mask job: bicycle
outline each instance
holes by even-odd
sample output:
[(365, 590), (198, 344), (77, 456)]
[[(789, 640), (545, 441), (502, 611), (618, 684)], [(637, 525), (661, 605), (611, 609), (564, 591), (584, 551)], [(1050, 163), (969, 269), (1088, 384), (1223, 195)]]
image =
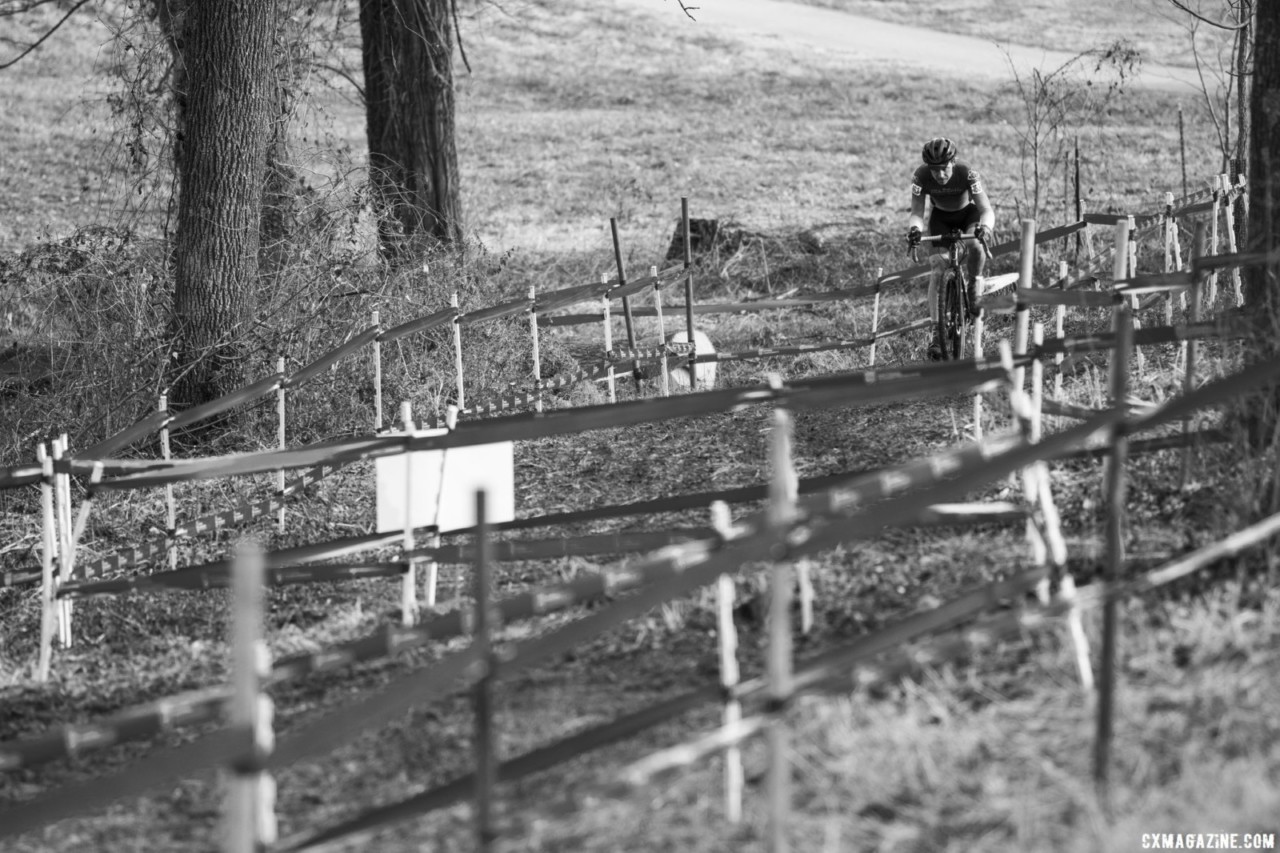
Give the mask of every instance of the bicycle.
[[(967, 331), (970, 318), (970, 308), (967, 275), (963, 263), (967, 253), (966, 243), (977, 242), (989, 260), (992, 254), (985, 240), (953, 229), (946, 234), (920, 237), (920, 243), (939, 243), (947, 248), (947, 264), (937, 290), (937, 309), (936, 332), (943, 360), (957, 360), (961, 358), (967, 343)], [(910, 251), (913, 262), (918, 262), (918, 246), (911, 246)]]

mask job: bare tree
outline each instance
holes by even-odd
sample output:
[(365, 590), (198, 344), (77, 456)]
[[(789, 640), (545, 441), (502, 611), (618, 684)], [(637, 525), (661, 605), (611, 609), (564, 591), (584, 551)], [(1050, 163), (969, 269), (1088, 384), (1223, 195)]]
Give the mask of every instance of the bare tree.
[(1140, 69), (1141, 57), (1133, 45), (1123, 39), (1104, 47), (1080, 53), (1047, 72), (1037, 67), (1021, 74), (1006, 52), (1021, 107), (1020, 120), (1010, 122), (1019, 138), (1020, 172), (1026, 208), (1020, 215), (1038, 218), (1048, 181), (1047, 170), (1063, 160), (1072, 131), (1099, 114), (1113, 98), (1122, 92), (1125, 82)]
[[(1187, 28), (1194, 61), (1201, 83), (1201, 92), (1216, 134), (1221, 155), (1221, 171), (1231, 173), (1233, 178), (1243, 169), (1249, 158), (1250, 120), (1250, 92), (1255, 42), (1253, 28), (1256, 0), (1214, 0), (1209, 10), (1200, 0), (1167, 0)], [(1238, 245), (1244, 245), (1247, 238), (1244, 231), (1248, 218), (1248, 195), (1241, 197), (1236, 207), (1235, 224)]]

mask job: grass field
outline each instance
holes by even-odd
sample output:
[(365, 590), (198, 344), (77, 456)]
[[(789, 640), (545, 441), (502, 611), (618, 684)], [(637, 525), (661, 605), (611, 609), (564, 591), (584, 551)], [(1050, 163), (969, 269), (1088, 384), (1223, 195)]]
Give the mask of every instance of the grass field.
[[(877, 268), (901, 267), (909, 175), (924, 137), (951, 132), (988, 177), (1004, 237), (1017, 231), (1019, 101), (1011, 87), (955, 81), (946, 105), (912, 97), (936, 81), (905, 71), (867, 70), (843, 59), (741, 44), (698, 28), (669, 43), (614, 5), (522, 2), (462, 9), (471, 74), (459, 77), (459, 144), (469, 229), (489, 248), (465, 297), (473, 307), (526, 291), (586, 282), (614, 269), (608, 219), (617, 217), (630, 270), (661, 262), (684, 195), (696, 215), (737, 223), (748, 235), (734, 251), (699, 267), (700, 301), (870, 282)], [(1093, 701), (1078, 688), (1066, 635), (1030, 636), (877, 692), (807, 699), (792, 709), (797, 851), (1138, 850), (1143, 832), (1275, 832), (1280, 772), (1275, 708), (1280, 699), (1280, 598), (1230, 579), (1125, 606), (1113, 799), (1105, 809), (1089, 783)], [(31, 683), (39, 605), (34, 592), (0, 589), (0, 742), (225, 679), (226, 596), (220, 593), (138, 594), (77, 605), (77, 646), (57, 654), (50, 686)], [(762, 751), (747, 749), (748, 820), (735, 829), (722, 822), (718, 760), (618, 801), (599, 797), (622, 764), (718, 724), (713, 708), (502, 790), (502, 851), (766, 850)], [(117, 225), (123, 209), (106, 142), (94, 66), (105, 32), (81, 22), (0, 87), (0, 250), (30, 252), (87, 225)], [(521, 515), (761, 482), (770, 413), (756, 407), (723, 415), (529, 442), (516, 448)], [(716, 678), (711, 598), (703, 596), (665, 613), (653, 613), (499, 687), (501, 750), (509, 756)], [(815, 561), (816, 631), (796, 640), (804, 655), (1026, 567), (1030, 556), (1020, 527), (904, 529), (823, 555)], [(324, 757), (278, 773), (282, 835), (318, 828), (451, 779), (471, 768), (471, 700), (462, 690)], [(1169, 95), (1131, 91), (1079, 129), (1089, 210), (1150, 211), (1178, 184), (1177, 101)], [(934, 452), (971, 434), (969, 398), (797, 413), (794, 457), (801, 477), (884, 466)], [(1145, 48), (1176, 55), (1177, 27), (1146, 4), (845, 2), (841, 8), (1026, 43), (1088, 48), (1099, 34), (1134, 30)], [(1180, 490), (1174, 453), (1131, 461), (1129, 553), (1144, 565), (1211, 539), (1246, 515), (1248, 494), (1231, 453), (1204, 448), (1191, 486)], [(200, 850), (214, 847), (221, 804), (216, 779), (194, 778), (14, 841), (11, 850)], [(67, 428), (80, 448), (143, 411), (158, 390), (132, 373), (116, 380), (137, 403), (115, 412), (69, 376), (0, 398), (2, 465), (28, 461), (33, 443)], [(269, 593), (270, 650), (276, 658), (364, 635), (393, 618), (399, 592), (383, 581), (280, 588)], [(325, 203), (339, 210), (359, 168), (363, 120), (342, 82), (322, 92), (297, 148)], [(369, 531), (374, 513), (364, 464), (292, 507), (286, 536), (260, 524), (251, 533), (272, 548)], [(421, 649), (284, 687), (274, 693), (280, 734), (457, 647)], [(703, 324), (723, 350), (864, 334), (870, 326), (869, 303), (774, 315), (726, 317)], [(1073, 462), (1054, 466), (1054, 492), (1064, 514), (1073, 569), (1088, 579), (1102, 562), (1101, 466)], [(93, 297), (85, 274), (41, 273), (14, 264), (0, 299), (48, 285), (41, 311), (10, 301), (32, 323), (13, 337), (58, 329), (57, 353), (77, 349), (65, 330), (67, 308), (120, 298), (130, 275)], [(295, 439), (366, 430), (362, 367), (351, 367), (299, 398)], [(0, 777), (0, 798), (10, 803), (108, 772), (183, 733)], [(472, 850), (469, 808), (460, 807), (398, 825), (340, 849)], [(87, 554), (111, 552), (164, 523), (159, 493), (105, 497), (84, 542)], [(413, 340), (388, 353), (389, 382), (421, 411), (446, 388), (451, 365)], [(478, 389), (503, 388), (525, 365), (515, 325), (467, 340)], [(0, 491), (0, 569), (27, 564), (36, 552), (35, 495)], [(866, 363), (861, 353), (722, 365), (723, 385), (854, 369)], [(377, 304), (391, 322), (441, 308), (446, 281), (419, 289), (369, 269), (348, 274), (390, 297)], [(324, 315), (292, 336), (299, 364), (339, 340), (372, 299)], [(504, 564), (500, 594), (594, 571), (592, 560)], [(182, 517), (273, 488), (266, 479), (179, 487)], [(1216, 171), (1217, 157), (1198, 102), (1184, 101), (1193, 182)], [(1177, 392), (1176, 350), (1153, 348), (1136, 395), (1158, 400)], [(263, 411), (199, 453), (272, 444), (270, 412)], [(834, 221), (858, 237), (819, 256), (799, 249), (796, 233)], [(885, 298), (883, 324), (920, 317), (924, 292), (908, 287)], [(600, 344), (590, 332), (547, 332), (546, 359)], [(1100, 370), (1067, 379), (1069, 401), (1102, 405)], [(610, 529), (659, 529), (707, 522), (703, 512), (634, 519)], [(764, 637), (760, 624), (742, 624), (745, 674), (760, 672)], [(881, 364), (918, 361), (924, 337), (884, 342)], [(235, 537), (226, 534), (183, 549), (184, 562), (222, 555)], [(442, 601), (463, 596), (466, 568), (444, 567)], [(504, 632), (506, 642), (567, 623), (577, 611)], [(110, 331), (130, 353), (150, 338), (125, 326)], [(1210, 370), (1231, 370), (1234, 350), (1208, 348)], [(736, 578), (744, 601), (762, 585), (751, 566)], [(1004, 482), (975, 489), (972, 499), (1011, 498)], [(578, 387), (558, 405), (599, 401), (597, 389)], [(1008, 416), (993, 402), (988, 430)], [(549, 535), (605, 530), (593, 523)], [(1073, 317), (1070, 332), (1101, 318)]]

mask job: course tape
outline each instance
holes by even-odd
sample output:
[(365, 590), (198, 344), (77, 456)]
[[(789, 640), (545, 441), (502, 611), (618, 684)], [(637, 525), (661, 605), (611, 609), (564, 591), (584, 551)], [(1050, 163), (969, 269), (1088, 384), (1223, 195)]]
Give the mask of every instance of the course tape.
[[(801, 522), (792, 530), (769, 527), (764, 512), (736, 526), (733, 538), (700, 555), (690, 555), (687, 546), (669, 548), (631, 568), (650, 580), (643, 588), (556, 630), (504, 649), (491, 664), (491, 676), (506, 677), (540, 660), (567, 652), (578, 644), (669, 600), (688, 594), (766, 552), (774, 559), (795, 559), (844, 543), (875, 536), (883, 527), (908, 518), (934, 503), (958, 499), (987, 482), (1010, 474), (1051, 452), (1082, 447), (1094, 433), (1124, 419), (1122, 413), (1112, 412), (1050, 437), (1035, 446), (1017, 436), (993, 438), (983, 443), (949, 451), (864, 482), (800, 501)], [(474, 661), (457, 651), (426, 672), (399, 678), (283, 738), (269, 761), (277, 768), (345, 744), (365, 730), (383, 725), (416, 705), (450, 693), (458, 674)], [(936, 485), (923, 490), (905, 491), (931, 482)], [(1269, 373), (1280, 372), (1280, 361)], [(1261, 372), (1248, 377), (1256, 383)]]
[[(803, 293), (789, 298), (772, 300), (764, 299), (732, 303), (705, 303), (692, 305), (692, 314), (699, 315), (739, 314), (792, 308), (806, 307), (838, 301), (866, 298), (880, 292), (880, 286), (876, 284), (821, 292)], [(595, 312), (545, 316), (539, 315), (539, 326), (565, 326), (597, 323), (603, 320), (603, 312)], [(667, 317), (680, 317), (685, 314), (686, 305), (678, 304), (663, 304), (663, 314)], [(633, 317), (656, 317), (657, 309), (653, 306), (634, 306), (631, 312)]]
[[(495, 674), (507, 675), (541, 658), (563, 652), (585, 639), (707, 583), (766, 548), (774, 559), (793, 559), (874, 534), (886, 525), (899, 521), (933, 503), (958, 498), (985, 482), (1003, 477), (1035, 461), (1084, 448), (1101, 433), (1126, 420), (1131, 429), (1146, 429), (1179, 420), (1197, 409), (1228, 399), (1280, 377), (1280, 359), (1205, 385), (1132, 420), (1115, 409), (1033, 445), (1018, 436), (1001, 437), (945, 452), (816, 497), (804, 498), (797, 506), (800, 520), (792, 532), (769, 528), (764, 512), (736, 528), (719, 547), (700, 556), (688, 554), (689, 546), (669, 548), (630, 569), (654, 582), (634, 594), (551, 633), (504, 650), (495, 663)], [(343, 744), (367, 729), (387, 722), (414, 706), (448, 693), (456, 681), (480, 662), (475, 647), (453, 653), (423, 673), (403, 677), (287, 737), (271, 759), (272, 766), (282, 766)], [(141, 771), (129, 771), (89, 784), (98, 796), (156, 782), (148, 763)], [(924, 634), (945, 630), (959, 605), (955, 602), (906, 621)], [(864, 653), (877, 653), (912, 638), (898, 629), (878, 633), (858, 647)], [(62, 804), (61, 791), (29, 805), (35, 810), (54, 808), (50, 801)], [(191, 773), (205, 766), (190, 760), (187, 765)], [(929, 482), (935, 484), (926, 490), (906, 491)], [(187, 746), (193, 752), (209, 737)], [(845, 516), (840, 524), (831, 523), (833, 516)]]
[[(134, 589), (157, 588), (179, 588), (190, 589), (222, 584), (217, 579), (223, 577), (230, 571), (234, 561), (229, 558), (138, 577), (131, 577), (94, 581), (70, 581), (59, 588), (58, 597), (77, 597), (102, 594), (116, 594)], [(268, 570), (295, 565), (314, 560), (333, 558), (392, 544), (403, 536), (402, 531), (374, 533), (277, 550), (264, 555), (265, 565)]]
[(393, 341), (417, 332), (429, 330), (450, 324), (457, 315), (457, 311), (451, 307), (440, 310), (429, 315), (411, 320), (384, 331), (377, 336), (377, 340), (384, 343)]
[(370, 327), (357, 335), (345, 344), (319, 358), (289, 375), (282, 385), (287, 388), (294, 388), (304, 384), (370, 343), (378, 337), (380, 331), (375, 327)]
[(66, 784), (51, 792), (0, 811), (0, 838), (6, 838), (41, 829), (66, 818), (99, 809), (117, 800), (142, 795), (150, 789), (169, 781), (185, 778), (213, 767), (227, 764), (234, 756), (252, 754), (254, 740), (252, 731), (227, 727), (199, 737), (183, 746), (149, 754), (130, 765), (127, 769), (85, 781)]
[[(1078, 590), (1073, 598), (1063, 598), (1045, 606), (1029, 605), (1022, 599), (1038, 579), (1036, 571), (1024, 573), (1006, 588), (964, 601), (963, 617), (948, 629), (903, 631), (901, 622), (852, 645), (795, 664), (793, 695), (819, 691), (844, 693), (888, 683), (927, 667), (934, 667), (1028, 631), (1054, 627), (1074, 610), (1097, 606), (1107, 600), (1120, 600), (1155, 589), (1243, 551), (1280, 532), (1280, 514), (1133, 579), (1110, 587), (1100, 582)], [(539, 748), (499, 765), (498, 782), (514, 781), (623, 740), (695, 709), (731, 698), (746, 703), (763, 705), (768, 684), (758, 677), (731, 689), (728, 698), (718, 685), (710, 684)], [(282, 850), (303, 850), (454, 805), (474, 795), (475, 774), (467, 774), (451, 782), (398, 802), (372, 809), (329, 829), (284, 840)], [(596, 795), (618, 797), (664, 773), (758, 733), (763, 727), (757, 724), (713, 738), (674, 748), (632, 765), (632, 772), (625, 774), (620, 785), (597, 789)], [(879, 653), (868, 649), (865, 641), (875, 639), (880, 632), (908, 635)], [(928, 640), (926, 645), (912, 649), (901, 649), (900, 644), (942, 630), (954, 632)], [(993, 607), (1005, 601), (1016, 603), (1009, 612), (982, 616)], [(964, 625), (973, 616), (978, 620)]]
[(695, 363), (723, 362), (761, 359), (782, 356), (791, 356), (819, 352), (869, 347), (881, 339), (908, 332), (931, 327), (932, 321), (925, 318), (920, 320), (894, 327), (878, 330), (873, 338), (841, 340), (787, 346), (759, 348), (755, 349), (700, 355), (694, 358)]
[[(540, 380), (529, 390), (512, 391), (493, 399), (460, 410), (457, 414), (460, 419), (496, 414), (532, 406), (541, 399), (543, 395), (580, 382), (596, 380), (607, 376), (610, 370), (630, 370), (634, 362), (658, 361), (665, 357), (676, 358), (689, 355), (695, 349), (693, 344), (669, 343), (662, 346), (647, 348), (623, 348), (609, 352), (609, 360), (569, 373), (559, 374), (547, 380)], [(433, 411), (425, 420), (428, 426), (435, 428), (444, 425), (445, 420)]]
[[(576, 734), (500, 764), (498, 775), (499, 782), (514, 781), (603, 747), (614, 744), (696, 709), (728, 699), (763, 705), (767, 699), (766, 679), (756, 676), (727, 689), (716, 682)], [(1019, 574), (1010, 579), (986, 585), (936, 609), (906, 619), (823, 654), (797, 661), (793, 673), (800, 678), (814, 668), (824, 673), (832, 667), (871, 656), (919, 636), (957, 626), (975, 614), (1027, 594), (1047, 573), (1038, 567)], [(284, 840), (283, 850), (302, 850), (452, 805), (474, 795), (474, 774), (466, 774), (451, 782), (393, 804), (373, 809), (337, 826), (311, 835)]]
[[(934, 394), (963, 394), (1004, 378), (1003, 368), (998, 361), (984, 360), (925, 365), (911, 370), (858, 371), (786, 383), (778, 388), (763, 384), (655, 399), (648, 399), (483, 420), (441, 435), (392, 435), (333, 442), (318, 446), (208, 458), (138, 463), (127, 460), (100, 460), (107, 470), (132, 469), (139, 472), (102, 480), (98, 488), (112, 490), (159, 486), (166, 483), (261, 473), (393, 455), (402, 453), (523, 440), (724, 412), (746, 405), (773, 403), (794, 408), (807, 408), (889, 402)], [(91, 460), (76, 460), (79, 466), (96, 464)]]
[[(206, 514), (178, 525), (174, 531), (174, 538), (185, 538), (245, 523), (269, 515), (285, 505), (285, 499), (313, 484), (339, 469), (339, 466), (328, 465), (314, 468), (288, 481), (282, 493), (255, 501), (245, 502), (231, 508)], [(159, 536), (133, 548), (126, 549), (95, 561), (78, 566), (76, 574), (84, 578), (91, 578), (110, 571), (116, 571), (149, 561), (168, 552), (169, 536)]]
[[(141, 739), (177, 725), (190, 725), (221, 718), (230, 689), (219, 687), (154, 701), (91, 724), (59, 727), (36, 738), (0, 745), (0, 771), (27, 768), (131, 740)], [(440, 616), (430, 615), (417, 627), (383, 629), (360, 639), (276, 662), (269, 681), (273, 685), (360, 662), (386, 657), (408, 648), (467, 635), (474, 630), (472, 611), (456, 610)], [(628, 569), (605, 569), (569, 583), (535, 590), (499, 601), (495, 613), (496, 624), (503, 625), (565, 609), (577, 604), (630, 590), (647, 580)], [(543, 559), (577, 554), (576, 544), (592, 545), (601, 554), (651, 549), (669, 544), (717, 538), (708, 528), (678, 531), (616, 533), (582, 537), (492, 542), (495, 560)], [(926, 526), (1004, 522), (1026, 518), (1026, 507), (997, 502), (976, 504), (942, 504), (928, 507), (908, 524)], [(342, 580), (343, 565), (293, 566), (268, 570), (267, 584)], [(229, 569), (227, 564), (210, 564), (211, 579), (201, 583), (191, 571), (172, 579), (155, 578), (158, 588), (209, 588), (226, 586)], [(473, 561), (475, 546), (447, 546), (435, 549), (422, 549), (403, 556), (445, 562)], [(385, 563), (387, 575), (402, 573), (405, 563)], [(282, 562), (277, 555), (267, 555), (272, 562)]]
[[(1206, 322), (1163, 326), (1144, 327), (1133, 331), (1133, 345), (1143, 346), (1177, 342), (1195, 339), (1240, 337), (1246, 333), (1234, 315), (1224, 315)], [(1110, 350), (1116, 347), (1116, 332), (1101, 332), (1090, 334), (1048, 339), (1041, 345), (1033, 349), (1033, 357), (1042, 358), (1056, 355)]]
[(981, 299), (980, 305), (983, 309), (997, 313), (1008, 313), (1028, 307), (1063, 306), (1085, 308), (1110, 308), (1118, 302), (1119, 298), (1113, 293), (1082, 290), (1063, 290), (1043, 288), (1021, 289), (1013, 293), (1003, 293)]
[[(57, 598), (79, 598), (95, 595), (110, 595), (142, 590), (198, 590), (230, 587), (232, 580), (232, 569), (228, 567), (214, 567), (197, 572), (190, 569), (181, 569), (132, 578), (125, 578), (65, 585), (58, 590)], [(303, 564), (267, 569), (264, 576), (264, 586), (293, 585), (307, 583), (348, 581), (401, 575), (406, 571), (407, 563), (365, 560), (340, 563)]]

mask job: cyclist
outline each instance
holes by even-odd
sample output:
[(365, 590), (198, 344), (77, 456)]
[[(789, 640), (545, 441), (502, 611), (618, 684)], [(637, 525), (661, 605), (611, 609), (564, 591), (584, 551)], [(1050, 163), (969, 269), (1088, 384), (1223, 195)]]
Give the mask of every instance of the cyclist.
[[(989, 242), (995, 220), (994, 210), (984, 189), (978, 172), (962, 162), (956, 162), (957, 149), (955, 143), (945, 137), (936, 137), (924, 144), (922, 151), (923, 164), (916, 169), (911, 188), (911, 208), (907, 241), (910, 249), (919, 245), (925, 223), (926, 197), (931, 203), (928, 222), (929, 235), (936, 236), (957, 230)], [(985, 252), (972, 250), (967, 253), (970, 318), (978, 314), (978, 298), (983, 294)], [(931, 316), (937, 321), (937, 291), (940, 275), (940, 266), (936, 264), (930, 277), (929, 300)], [(935, 340), (930, 349), (930, 357), (941, 358), (941, 342)], [(938, 243), (937, 253), (945, 253), (945, 247)]]

